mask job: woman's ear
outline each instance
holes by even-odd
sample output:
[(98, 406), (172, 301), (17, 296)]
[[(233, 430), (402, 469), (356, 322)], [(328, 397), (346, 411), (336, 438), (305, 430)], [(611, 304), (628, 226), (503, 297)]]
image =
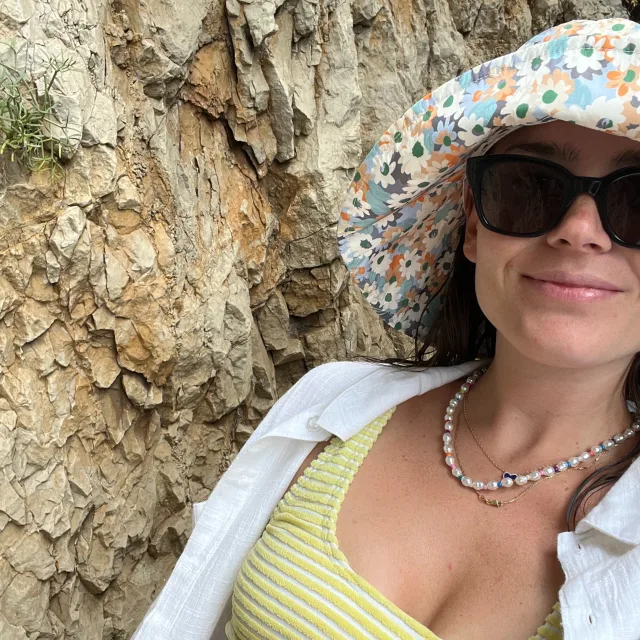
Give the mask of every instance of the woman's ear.
[(463, 253), (468, 260), (475, 263), (477, 258), (477, 233), (479, 220), (476, 209), (472, 191), (469, 184), (466, 179), (463, 182), (463, 206), (465, 218), (465, 232), (463, 248)]

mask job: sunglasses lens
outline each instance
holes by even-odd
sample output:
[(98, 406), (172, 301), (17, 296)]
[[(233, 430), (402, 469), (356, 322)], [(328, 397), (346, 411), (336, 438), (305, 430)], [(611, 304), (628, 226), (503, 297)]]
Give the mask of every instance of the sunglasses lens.
[(506, 161), (493, 164), (486, 168), (482, 175), (481, 186), (481, 202), (482, 210), (489, 224), (501, 232), (518, 235), (541, 234), (550, 230), (562, 207), (565, 197), (565, 183), (560, 175), (548, 167), (525, 161)]
[(606, 204), (607, 216), (613, 232), (622, 240), (630, 244), (640, 245), (640, 174), (626, 176), (614, 181), (610, 186), (607, 193)]

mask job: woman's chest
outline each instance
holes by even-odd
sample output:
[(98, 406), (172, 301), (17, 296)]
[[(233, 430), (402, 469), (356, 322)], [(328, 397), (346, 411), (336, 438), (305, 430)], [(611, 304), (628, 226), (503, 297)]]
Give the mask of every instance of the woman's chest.
[(401, 609), (445, 640), (512, 638), (530, 638), (551, 612), (564, 578), (557, 556), (557, 533), (562, 530), (566, 505), (561, 496), (554, 501), (564, 503), (555, 509), (539, 498), (497, 509), (480, 503), (473, 492), (462, 488), (448, 471), (440, 456), (440, 446), (404, 438), (389, 423), (384, 430), (360, 467), (347, 492), (337, 518), (336, 533), (340, 549), (348, 559), (350, 567)]

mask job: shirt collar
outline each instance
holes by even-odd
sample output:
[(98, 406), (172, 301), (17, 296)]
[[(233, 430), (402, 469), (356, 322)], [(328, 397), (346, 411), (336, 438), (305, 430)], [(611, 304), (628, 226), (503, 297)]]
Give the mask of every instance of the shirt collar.
[(254, 442), (264, 437), (280, 437), (304, 440), (324, 440), (332, 434), (346, 440), (391, 408), (416, 395), (424, 393), (468, 374), (479, 367), (489, 363), (489, 358), (465, 362), (456, 366), (434, 367), (421, 371), (366, 362), (341, 361), (325, 363), (311, 370), (292, 387), (269, 412), (252, 437)]
[(416, 371), (388, 366), (377, 367), (359, 379), (353, 381), (336, 395), (318, 415), (317, 422), (321, 427), (345, 440), (388, 410), (416, 395), (422, 394), (469, 374), (479, 367), (489, 363), (490, 359), (467, 361), (458, 365), (442, 367), (433, 367), (423, 371)]
[(575, 532), (579, 535), (586, 533), (589, 529), (595, 529), (626, 544), (637, 546), (640, 542), (640, 458), (639, 456), (609, 490), (599, 503), (582, 518), (576, 526)]

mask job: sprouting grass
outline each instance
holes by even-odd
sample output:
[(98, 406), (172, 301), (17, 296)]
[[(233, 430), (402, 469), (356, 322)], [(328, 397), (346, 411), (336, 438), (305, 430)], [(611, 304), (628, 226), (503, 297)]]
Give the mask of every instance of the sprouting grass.
[(50, 170), (55, 178), (65, 172), (60, 162), (63, 155), (62, 144), (58, 136), (52, 136), (50, 130), (66, 132), (66, 124), (61, 122), (56, 118), (52, 93), (52, 87), (57, 77), (74, 66), (76, 62), (68, 58), (47, 55), (36, 74), (33, 69), (33, 64), (29, 62), (28, 42), (17, 48), (12, 44), (0, 43), (3, 50), (0, 60), (0, 154), (32, 171)]

